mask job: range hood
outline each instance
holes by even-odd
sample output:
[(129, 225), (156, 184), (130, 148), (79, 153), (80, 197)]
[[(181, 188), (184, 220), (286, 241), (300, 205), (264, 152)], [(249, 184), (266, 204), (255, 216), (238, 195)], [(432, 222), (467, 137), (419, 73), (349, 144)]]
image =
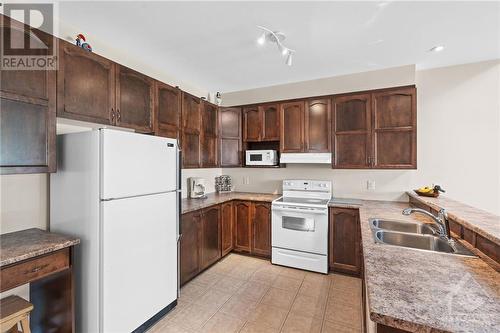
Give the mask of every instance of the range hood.
[(280, 163), (284, 163), (307, 164), (331, 164), (332, 153), (282, 153), (280, 156)]

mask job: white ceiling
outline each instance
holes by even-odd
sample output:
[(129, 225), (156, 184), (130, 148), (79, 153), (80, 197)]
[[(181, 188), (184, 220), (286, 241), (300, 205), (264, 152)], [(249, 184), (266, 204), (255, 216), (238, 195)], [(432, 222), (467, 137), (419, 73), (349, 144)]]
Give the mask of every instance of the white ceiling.
[[(500, 58), (500, 2), (398, 2), (392, 1), (374, 2), (135, 2), (63, 2), (59, 6), (60, 19), (108, 44), (153, 67), (209, 90), (227, 92), (411, 64), (416, 64), (419, 69)], [(285, 45), (296, 50), (293, 66), (288, 67), (274, 45), (257, 46), (256, 40), (260, 33), (255, 25), (261, 25), (287, 33)], [(439, 53), (427, 52), (434, 45), (445, 45), (445, 50)]]

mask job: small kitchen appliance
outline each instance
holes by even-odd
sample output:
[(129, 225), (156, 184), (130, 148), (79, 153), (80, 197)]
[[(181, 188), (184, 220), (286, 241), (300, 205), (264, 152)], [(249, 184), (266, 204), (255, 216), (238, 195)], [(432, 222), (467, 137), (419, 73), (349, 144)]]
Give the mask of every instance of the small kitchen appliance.
[(189, 197), (192, 198), (205, 198), (206, 196), (205, 191), (206, 193), (206, 182), (204, 178), (196, 177), (191, 177), (188, 179), (189, 189)]
[(272, 263), (292, 267), (328, 274), (328, 204), (331, 198), (331, 189), (332, 185), (330, 181), (312, 180), (283, 180), (283, 196), (272, 202)]
[(222, 176), (215, 177), (215, 188), (217, 192), (221, 193), (228, 192), (232, 191), (232, 180), (230, 176), (228, 175), (220, 175)]
[(278, 164), (278, 156), (276, 150), (246, 150), (246, 166), (274, 166)]

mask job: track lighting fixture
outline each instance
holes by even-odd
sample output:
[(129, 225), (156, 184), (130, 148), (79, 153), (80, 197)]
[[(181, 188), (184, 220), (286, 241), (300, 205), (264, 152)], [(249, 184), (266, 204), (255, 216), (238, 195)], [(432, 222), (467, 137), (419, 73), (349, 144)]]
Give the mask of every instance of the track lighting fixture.
[(267, 42), (276, 43), (279, 51), (286, 59), (285, 63), (289, 66), (293, 65), (292, 64), (292, 55), (295, 51), (284, 46), (282, 42), (286, 37), (284, 33), (277, 31), (273, 31), (269, 29), (262, 26), (256, 26), (263, 31), (261, 36), (257, 40), (258, 45), (263, 45)]

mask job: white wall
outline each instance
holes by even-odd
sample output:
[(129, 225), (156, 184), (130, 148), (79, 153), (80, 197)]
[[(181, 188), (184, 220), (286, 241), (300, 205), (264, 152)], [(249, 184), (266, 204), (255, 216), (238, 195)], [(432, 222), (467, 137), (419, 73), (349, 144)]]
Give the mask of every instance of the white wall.
[[(448, 190), (447, 196), (500, 215), (500, 60), (491, 61), (418, 71), (414, 77), (418, 96), (418, 136), (418, 170), (333, 170), (326, 166), (290, 165), (284, 169), (223, 169), (223, 173), (231, 175), (237, 190), (257, 192), (281, 192), (280, 181), (287, 178), (330, 179), (334, 184), (334, 195), (340, 197), (355, 197), (368, 199), (405, 200), (404, 191), (432, 183), (438, 183)], [(235, 105), (256, 102), (341, 92), (345, 91), (341, 81), (346, 81), (349, 91), (372, 89), (413, 83), (406, 67), (395, 69), (356, 74), (354, 79), (349, 76), (317, 80), (317, 91), (314, 82), (309, 81), (302, 84), (307, 93), (302, 92), (300, 83), (251, 90), (223, 95), (224, 103)], [(376, 190), (367, 191), (366, 180), (375, 180)], [(329, 93), (325, 88), (325, 82), (332, 83), (332, 89)], [(248, 185), (244, 181), (244, 177), (248, 177)]]
[(415, 65), (402, 66), (386, 69), (332, 77), (267, 87), (253, 89), (249, 90), (226, 93), (222, 94), (222, 104), (225, 106), (241, 105), (271, 101), (306, 97), (341, 93), (390, 87), (407, 85), (411, 85), (415, 83)]

